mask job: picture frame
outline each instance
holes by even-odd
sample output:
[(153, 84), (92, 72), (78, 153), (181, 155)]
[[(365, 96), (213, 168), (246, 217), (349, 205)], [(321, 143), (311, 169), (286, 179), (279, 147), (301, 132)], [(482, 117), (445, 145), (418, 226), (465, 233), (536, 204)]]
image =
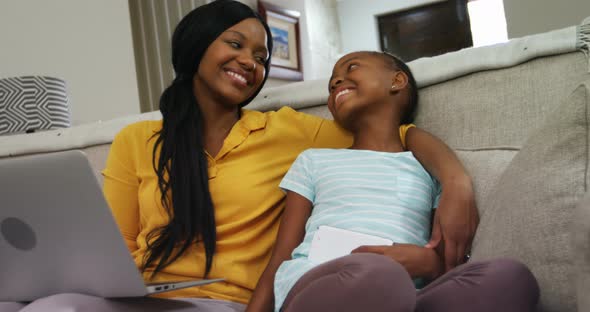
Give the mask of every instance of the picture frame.
[(271, 51), (271, 64), (269, 73), (269, 77), (287, 80), (303, 80), (303, 76), (301, 58), (300, 35), (299, 21), (300, 13), (293, 10), (288, 10), (266, 2), (258, 0), (258, 9), (259, 13), (269, 26), (273, 37), (273, 51)]

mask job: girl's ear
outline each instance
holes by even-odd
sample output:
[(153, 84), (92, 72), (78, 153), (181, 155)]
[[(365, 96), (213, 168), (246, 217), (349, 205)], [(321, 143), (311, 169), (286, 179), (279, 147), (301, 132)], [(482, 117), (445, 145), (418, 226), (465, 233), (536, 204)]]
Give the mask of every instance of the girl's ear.
[(393, 74), (391, 88), (391, 92), (397, 92), (407, 87), (408, 81), (408, 76), (402, 71), (397, 71)]

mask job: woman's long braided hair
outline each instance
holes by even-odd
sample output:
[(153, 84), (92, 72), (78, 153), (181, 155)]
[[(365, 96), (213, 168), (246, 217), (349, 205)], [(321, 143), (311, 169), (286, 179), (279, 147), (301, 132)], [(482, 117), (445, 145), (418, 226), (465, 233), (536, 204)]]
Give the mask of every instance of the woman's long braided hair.
[[(172, 39), (172, 63), (177, 77), (163, 93), (160, 99), (160, 108), (163, 118), (162, 129), (154, 135), (156, 139), (153, 151), (153, 166), (158, 178), (158, 186), (161, 193), (161, 201), (169, 217), (169, 223), (148, 233), (146, 240), (147, 249), (142, 268), (144, 272), (155, 265), (151, 277), (183, 255), (192, 244), (203, 244), (206, 256), (205, 277), (209, 274), (216, 248), (216, 231), (215, 214), (208, 183), (208, 165), (203, 142), (202, 114), (193, 90), (193, 77), (197, 71), (202, 58), (209, 45), (222, 33), (229, 28), (247, 18), (256, 18), (261, 22), (267, 33), (267, 49), (272, 52), (272, 37), (268, 26), (259, 15), (247, 6), (239, 2), (230, 0), (219, 0), (197, 8), (184, 17), (175, 29)], [(270, 61), (270, 57), (265, 64), (266, 72), (261, 87), (267, 79)], [(260, 88), (249, 98), (240, 105), (247, 105), (258, 93)]]

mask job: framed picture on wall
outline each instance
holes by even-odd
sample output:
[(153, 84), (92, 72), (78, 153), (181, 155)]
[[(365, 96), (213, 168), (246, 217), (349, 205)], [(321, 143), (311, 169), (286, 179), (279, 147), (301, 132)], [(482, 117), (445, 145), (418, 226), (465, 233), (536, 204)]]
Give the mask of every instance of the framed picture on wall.
[(300, 38), (299, 31), (299, 21), (300, 13), (292, 10), (287, 10), (263, 1), (258, 1), (258, 11), (268, 24), (272, 34), (273, 46), (269, 76), (270, 77), (288, 80), (303, 80), (301, 58)]

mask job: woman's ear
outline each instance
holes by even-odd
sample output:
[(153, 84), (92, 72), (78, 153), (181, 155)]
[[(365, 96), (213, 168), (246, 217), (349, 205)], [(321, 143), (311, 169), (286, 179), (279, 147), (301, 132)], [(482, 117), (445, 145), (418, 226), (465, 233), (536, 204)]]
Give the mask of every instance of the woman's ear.
[(407, 87), (408, 81), (408, 76), (402, 71), (397, 71), (393, 74), (391, 88), (391, 92), (396, 92), (402, 90)]

